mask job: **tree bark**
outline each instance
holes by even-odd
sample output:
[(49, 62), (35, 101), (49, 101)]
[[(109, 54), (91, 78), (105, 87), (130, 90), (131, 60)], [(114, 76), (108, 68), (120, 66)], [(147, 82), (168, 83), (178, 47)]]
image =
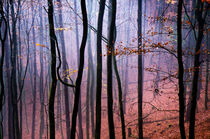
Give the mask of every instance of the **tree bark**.
[[(17, 22), (15, 15), (15, 11), (14, 4), (15, 4), (13, 0), (10, 0), (11, 11), (12, 19), (12, 37), (10, 41), (11, 48), (12, 52), (11, 53), (11, 65), (12, 67), (10, 80), (11, 82), (11, 91), (12, 107), (12, 117), (13, 127), (12, 125), (13, 131), (13, 139), (18, 139), (20, 138), (19, 123), (18, 109), (17, 94), (18, 96), (17, 87), (16, 69), (17, 49), (17, 41), (16, 24), (16, 20)], [(18, 1), (18, 5), (20, 2), (21, 1)]]
[(83, 20), (83, 35), (80, 51), (80, 59), (78, 71), (78, 75), (76, 81), (75, 93), (74, 104), (72, 118), (71, 136), (71, 139), (75, 139), (76, 125), (77, 118), (78, 108), (80, 101), (80, 95), (81, 91), (80, 88), (82, 80), (83, 71), (84, 65), (84, 55), (85, 49), (87, 38), (88, 28), (88, 24), (86, 8), (86, 4), (85, 0), (81, 0), (81, 5)]
[(104, 15), (105, 5), (106, 0), (101, 0), (100, 3), (99, 13), (98, 20), (98, 24), (97, 31), (98, 29), (97, 38), (97, 64), (96, 71), (97, 69), (96, 86), (96, 120), (95, 135), (95, 139), (100, 139), (101, 133), (101, 103), (102, 79), (102, 37), (103, 19)]
[[(194, 133), (195, 123), (195, 112), (197, 104), (197, 97), (198, 81), (199, 75), (200, 61), (200, 52), (202, 40), (203, 39), (204, 25), (207, 12), (204, 8), (204, 3), (200, 1), (197, 1), (195, 15), (196, 13), (196, 18), (198, 25), (198, 30), (196, 42), (194, 61), (194, 67), (193, 65), (194, 72), (193, 76), (192, 89), (190, 113), (190, 120), (189, 133), (189, 137), (190, 139), (194, 139), (195, 135)], [(209, 9), (209, 4), (205, 4), (207, 5), (205, 8)]]
[(112, 84), (113, 80), (112, 73), (112, 60), (113, 49), (115, 37), (115, 29), (116, 11), (116, 0), (110, 0), (110, 2), (109, 2), (111, 6), (110, 17), (109, 29), (108, 32), (109, 32), (108, 37), (109, 40), (107, 50), (108, 53), (107, 58), (107, 99), (108, 113), (108, 117), (109, 133), (109, 137), (113, 139), (115, 139), (115, 131), (114, 127), (113, 112), (113, 88)]
[(4, 135), (3, 137), (3, 119), (2, 115), (3, 117), (2, 111), (5, 99), (5, 91), (3, 75), (3, 70), (5, 54), (5, 42), (7, 38), (6, 39), (7, 35), (7, 22), (4, 14), (3, 7), (3, 3), (4, 2), (0, 1), (0, 13), (1, 17), (0, 24), (1, 22), (0, 26), (0, 30), (1, 32), (0, 35), (1, 47), (1, 51), (0, 68), (0, 83), (1, 87), (0, 98), (0, 115), (1, 113), (0, 120), (0, 139), (3, 139)]
[[(139, 135), (139, 139), (143, 139), (143, 125), (142, 108), (143, 91), (143, 72), (142, 65), (143, 67), (142, 59), (142, 55), (140, 52), (138, 55), (138, 119), (139, 131), (138, 129)], [(137, 35), (138, 39), (138, 51), (141, 52), (142, 46), (142, 28), (141, 30), (142, 24), (142, 0), (138, 0), (138, 37)]]
[(177, 14), (178, 12), (177, 19), (177, 47), (178, 63), (178, 77), (179, 91), (179, 95), (178, 93), (179, 99), (179, 122), (180, 134), (182, 139), (186, 139), (184, 123), (184, 113), (185, 109), (184, 100), (184, 85), (183, 78), (184, 70), (182, 56), (182, 22), (182, 10), (183, 0), (179, 0), (178, 3), (178, 9)]
[(51, 60), (51, 76), (52, 80), (50, 89), (49, 100), (49, 104), (48, 109), (49, 117), (50, 135), (50, 139), (55, 139), (55, 124), (54, 109), (54, 105), (56, 89), (57, 82), (56, 71), (56, 41), (55, 43), (56, 38), (54, 29), (53, 8), (53, 2), (52, 0), (48, 0), (48, 14), (49, 30), (50, 42)]

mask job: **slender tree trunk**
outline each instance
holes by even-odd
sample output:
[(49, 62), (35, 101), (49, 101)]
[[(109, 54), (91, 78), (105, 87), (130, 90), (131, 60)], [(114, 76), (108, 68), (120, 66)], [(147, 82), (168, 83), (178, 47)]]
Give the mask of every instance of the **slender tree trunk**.
[(86, 4), (85, 0), (81, 0), (81, 5), (83, 21), (83, 36), (80, 49), (80, 59), (78, 71), (78, 75), (76, 81), (75, 93), (74, 104), (73, 112), (72, 116), (72, 120), (71, 135), (71, 139), (75, 139), (76, 125), (77, 116), (80, 100), (80, 95), (81, 91), (80, 88), (82, 80), (83, 71), (84, 65), (84, 55), (85, 49), (87, 38), (88, 28), (88, 24), (86, 8)]
[[(186, 115), (185, 118), (186, 116), (186, 121), (189, 121), (190, 120), (190, 116), (191, 102), (192, 91), (190, 91), (189, 96), (187, 107), (186, 111)], [(196, 44), (196, 39), (194, 35), (194, 39), (192, 36), (193, 32), (190, 36), (190, 41), (188, 42), (192, 42), (189, 44), (193, 45), (191, 44)], [(196, 22), (195, 15), (195, 14), (194, 10), (193, 11), (192, 13), (191, 11), (191, 17), (194, 17), (190, 20), (193, 22)], [(192, 5), (191, 9), (194, 9), (196, 9), (196, 0), (192, 0)], [(193, 58), (194, 60), (193, 56), (192, 56), (189, 62), (189, 64), (190, 66), (188, 67), (193, 67)], [(192, 87), (192, 82), (187, 85), (190, 87)], [(190, 48), (190, 49), (194, 49), (194, 46)], [(190, 79), (192, 79), (191, 77)], [(190, 73), (189, 74), (190, 76)]]
[(124, 139), (126, 139), (125, 125), (124, 114), (123, 109), (122, 94), (122, 90), (120, 76), (119, 76), (116, 60), (116, 58), (113, 54), (113, 63), (116, 76), (118, 85), (118, 92), (119, 106), (120, 113), (121, 123), (122, 137)]
[[(190, 122), (189, 133), (189, 137), (190, 139), (194, 139), (195, 133), (194, 135), (195, 121), (195, 112), (197, 104), (197, 94), (198, 84), (199, 72), (199, 68), (201, 63), (200, 62), (200, 53), (201, 45), (203, 37), (204, 27), (205, 19), (207, 12), (206, 10), (204, 10), (204, 3), (200, 1), (197, 1), (196, 14), (197, 21), (198, 23), (198, 30), (196, 44), (195, 50), (194, 65), (193, 70), (194, 68), (193, 76), (192, 89), (190, 113)], [(205, 8), (209, 9), (209, 4)], [(205, 15), (204, 12), (202, 11), (205, 11)], [(202, 16), (204, 15), (204, 17)]]
[(101, 133), (101, 103), (102, 79), (102, 36), (103, 20), (105, 5), (106, 0), (101, 0), (100, 3), (99, 14), (98, 18), (98, 22), (97, 31), (98, 29), (97, 38), (97, 64), (96, 71), (97, 69), (96, 86), (96, 120), (95, 135), (95, 139), (100, 139)]
[[(78, 116), (79, 124), (78, 122), (79, 132), (79, 139), (82, 139), (83, 137), (82, 121), (82, 117), (81, 102), (81, 97), (78, 99), (80, 99), (79, 101)], [(76, 44), (77, 48), (76, 46), (77, 50), (77, 62), (79, 68), (80, 55), (79, 48), (79, 34), (78, 23), (78, 19), (76, 14), (75, 18), (76, 30)], [(74, 5), (75, 11), (77, 14), (77, 2), (78, 1), (74, 0)]]
[(110, 2), (109, 2), (111, 6), (110, 17), (109, 28), (108, 33), (109, 31), (108, 37), (109, 41), (107, 49), (108, 49), (107, 64), (107, 97), (108, 115), (108, 119), (109, 131), (109, 135), (110, 139), (115, 139), (115, 131), (114, 127), (113, 112), (113, 88), (112, 84), (113, 80), (112, 73), (112, 58), (113, 50), (115, 35), (115, 29), (116, 11), (116, 4), (117, 4), (116, 0), (110, 0)]
[(3, 75), (4, 58), (5, 56), (5, 42), (7, 38), (6, 39), (7, 35), (7, 22), (4, 14), (3, 7), (3, 3), (1, 0), (0, 4), (0, 8), (1, 22), (0, 29), (1, 33), (0, 35), (1, 47), (1, 51), (0, 68), (0, 83), (1, 87), (0, 98), (0, 139), (3, 139), (4, 135), (3, 137), (3, 116), (2, 111), (5, 100), (5, 91)]
[(52, 80), (51, 85), (49, 97), (48, 111), (49, 115), (50, 133), (50, 139), (55, 139), (55, 124), (54, 109), (54, 105), (56, 89), (57, 82), (56, 71), (56, 41), (55, 43), (56, 38), (54, 29), (53, 12), (53, 2), (52, 0), (48, 0), (48, 12), (49, 30), (50, 41), (51, 59), (51, 76)]
[[(17, 49), (17, 42), (16, 25), (16, 20), (17, 22), (15, 15), (14, 5), (14, 1), (12, 0), (10, 0), (11, 11), (12, 19), (12, 40), (10, 41), (11, 45), (12, 48), (10, 49), (12, 50), (11, 55), (11, 64), (12, 68), (11, 75), (11, 87), (12, 89), (10, 93), (11, 93), (11, 96), (13, 108), (12, 112), (13, 118), (10, 120), (13, 120), (13, 136), (14, 134), (13, 139), (18, 139), (20, 138), (19, 123), (18, 113), (18, 109), (17, 94), (18, 96), (17, 87), (16, 69)], [(20, 2), (19, 0), (18, 3)]]
[[(8, 36), (7, 34), (7, 38), (5, 42), (5, 47), (6, 45), (5, 52), (6, 50), (5, 57), (5, 66), (7, 70), (8, 68), (8, 71), (6, 72), (7, 82), (7, 99), (8, 115), (8, 138), (10, 139), (14, 136), (13, 133), (14, 133), (13, 130), (13, 126), (12, 117), (13, 119), (12, 112), (13, 110), (12, 103), (11, 86), (11, 69), (10, 71), (9, 69), (11, 66), (10, 61), (9, 63), (11, 55), (9, 45), (9, 41)], [(7, 13), (6, 18), (7, 21), (9, 21), (9, 4), (7, 4), (6, 9)]]
[[(142, 65), (143, 67), (142, 60), (142, 54), (140, 53), (138, 55), (138, 117), (139, 133), (139, 139), (143, 139), (143, 125), (142, 108), (143, 91), (143, 72)], [(139, 53), (140, 51), (141, 53), (142, 45), (142, 28), (141, 30), (142, 24), (142, 0), (138, 0), (138, 47)]]
[(184, 108), (185, 110), (184, 101), (184, 85), (183, 78), (184, 70), (182, 56), (182, 22), (182, 10), (183, 0), (179, 0), (178, 3), (178, 9), (177, 14), (178, 12), (177, 21), (177, 47), (178, 63), (178, 70), (179, 68), (178, 75), (179, 91), (179, 95), (178, 93), (179, 99), (179, 122), (180, 134), (182, 139), (186, 139), (184, 123)]

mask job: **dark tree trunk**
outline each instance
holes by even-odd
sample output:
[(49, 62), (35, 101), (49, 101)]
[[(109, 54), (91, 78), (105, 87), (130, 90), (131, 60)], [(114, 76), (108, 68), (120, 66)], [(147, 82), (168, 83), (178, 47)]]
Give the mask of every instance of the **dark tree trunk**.
[(184, 111), (185, 107), (184, 102), (184, 85), (183, 78), (184, 70), (182, 56), (182, 22), (182, 10), (183, 0), (179, 0), (178, 3), (178, 9), (177, 14), (178, 12), (177, 21), (177, 47), (178, 63), (178, 77), (179, 91), (179, 95), (178, 93), (179, 99), (179, 122), (180, 134), (182, 139), (186, 139), (184, 123)]
[(87, 38), (88, 28), (87, 14), (86, 9), (86, 4), (85, 0), (81, 0), (81, 5), (83, 21), (83, 36), (80, 49), (80, 59), (78, 71), (78, 75), (76, 81), (75, 93), (74, 104), (72, 118), (71, 136), (71, 139), (75, 139), (76, 125), (77, 116), (80, 100), (80, 95), (81, 91), (80, 88), (82, 80), (83, 71), (84, 65), (84, 55)]
[(103, 20), (105, 5), (106, 0), (101, 0), (100, 3), (99, 13), (98, 20), (98, 24), (97, 31), (98, 29), (97, 38), (97, 65), (96, 69), (97, 67), (96, 84), (96, 120), (95, 135), (95, 139), (100, 139), (101, 133), (101, 103), (102, 79), (102, 36)]
[[(138, 129), (139, 133), (139, 139), (143, 139), (143, 125), (142, 108), (143, 91), (143, 71), (142, 54), (140, 53), (138, 55), (138, 119), (139, 131)], [(142, 0), (138, 0), (138, 37), (137, 35), (138, 39), (138, 48), (139, 52), (141, 52), (142, 48), (142, 28), (141, 30), (142, 24)]]
[(116, 76), (118, 85), (118, 92), (119, 106), (120, 113), (121, 123), (122, 137), (124, 139), (126, 139), (125, 125), (124, 114), (123, 109), (122, 94), (122, 90), (120, 76), (119, 76), (116, 60), (116, 58), (113, 54), (113, 63)]
[(2, 111), (5, 99), (5, 91), (3, 75), (3, 70), (5, 54), (5, 42), (7, 38), (7, 22), (4, 14), (3, 7), (3, 3), (4, 2), (0, 1), (0, 13), (1, 17), (0, 21), (1, 19), (0, 29), (1, 33), (0, 34), (1, 47), (1, 51), (0, 68), (0, 83), (1, 87), (0, 98), (0, 116), (1, 114), (0, 119), (0, 139), (3, 139), (4, 135), (3, 137), (3, 119), (2, 115), (3, 117)]
[[(13, 139), (18, 139), (20, 138), (19, 123), (18, 109), (17, 94), (18, 96), (17, 87), (16, 69), (17, 49), (17, 41), (16, 24), (16, 20), (17, 22), (15, 15), (14, 1), (12, 0), (10, 0), (11, 11), (12, 19), (12, 37), (10, 41), (11, 49), (12, 50), (11, 55), (11, 64), (12, 68), (11, 73), (11, 91), (12, 107), (13, 107), (12, 112), (12, 116), (13, 116), (11, 120), (12, 120), (13, 124), (12, 129), (13, 127)], [(19, 3), (21, 1), (18, 1), (18, 5)]]
[(107, 50), (108, 53), (107, 58), (107, 99), (108, 113), (108, 117), (109, 133), (109, 137), (113, 139), (115, 139), (115, 131), (114, 127), (113, 112), (113, 88), (112, 84), (113, 80), (112, 73), (112, 59), (113, 49), (115, 37), (115, 29), (116, 11), (116, 0), (110, 0), (110, 8), (111, 6), (110, 17), (109, 28), (108, 33), (109, 31), (108, 38), (109, 40)]
[[(79, 34), (78, 23), (78, 19), (76, 14), (75, 18), (76, 34), (76, 46), (77, 52), (76, 50), (77, 54), (77, 62), (79, 68), (80, 55), (79, 48)], [(79, 102), (78, 114), (78, 118), (79, 124), (78, 122), (79, 134), (79, 139), (82, 139), (83, 137), (82, 121), (82, 117), (81, 102), (81, 97), (78, 99), (80, 99)], [(75, 13), (77, 13), (77, 2), (78, 1), (74, 0), (74, 3)]]
[(197, 94), (198, 84), (199, 72), (199, 68), (201, 63), (200, 62), (200, 52), (202, 40), (203, 39), (204, 25), (207, 12), (208, 11), (204, 10), (206, 7), (208, 10), (209, 6), (209, 4), (206, 4), (207, 6), (204, 8), (204, 3), (200, 1), (197, 1), (195, 15), (196, 13), (196, 18), (198, 25), (198, 30), (196, 42), (194, 61), (194, 65), (193, 69), (194, 69), (193, 75), (192, 90), (191, 100), (190, 115), (190, 122), (189, 133), (189, 137), (190, 139), (194, 139), (195, 133), (194, 135), (195, 121), (195, 113), (197, 102)]
[(52, 0), (48, 0), (48, 12), (49, 30), (50, 41), (51, 59), (51, 78), (52, 80), (50, 89), (48, 109), (49, 117), (50, 135), (50, 139), (55, 139), (55, 124), (54, 109), (54, 105), (56, 89), (57, 82), (56, 71), (56, 41), (55, 43), (56, 38), (54, 29), (53, 12), (53, 2)]
[[(188, 103), (186, 107), (186, 114), (185, 118), (186, 116), (186, 121), (189, 121), (190, 119), (190, 113), (191, 101), (192, 91), (190, 91), (189, 96)], [(192, 32), (191, 36), (190, 34), (190, 39), (189, 43), (190, 41), (189, 46), (191, 43), (191, 45), (196, 43), (196, 39), (194, 35), (194, 39), (192, 35), (194, 32)], [(195, 17), (195, 15), (194, 9), (193, 12), (191, 12), (191, 18), (192, 16), (191, 22), (195, 23), (196, 22)], [(192, 58), (190, 59), (189, 60), (189, 68), (193, 66), (193, 58), (194, 60), (193, 56), (189, 58)], [(193, 9), (197, 8), (196, 7), (196, 0), (192, 0), (192, 5), (191, 9)], [(189, 88), (193, 87), (192, 86), (192, 82), (191, 82), (188, 84)], [(189, 72), (188, 76), (189, 75), (193, 76), (192, 75), (190, 72)], [(195, 48), (194, 47), (194, 46), (190, 48), (191, 49)], [(192, 79), (192, 77), (189, 78)]]

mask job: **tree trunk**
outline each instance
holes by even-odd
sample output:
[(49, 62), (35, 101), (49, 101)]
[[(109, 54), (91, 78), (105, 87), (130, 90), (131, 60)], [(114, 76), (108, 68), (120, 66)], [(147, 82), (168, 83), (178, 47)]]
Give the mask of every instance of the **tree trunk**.
[(123, 108), (122, 95), (122, 91), (121, 82), (118, 70), (116, 60), (116, 58), (113, 54), (113, 63), (116, 76), (118, 85), (118, 92), (119, 106), (120, 113), (121, 123), (122, 137), (124, 139), (126, 139), (125, 124), (124, 115)]
[[(143, 139), (143, 125), (142, 108), (143, 91), (143, 72), (142, 65), (143, 67), (142, 60), (142, 55), (140, 52), (138, 55), (138, 117), (139, 133), (139, 139)], [(142, 24), (142, 0), (138, 0), (138, 37), (137, 35), (138, 39), (138, 51), (141, 52), (142, 48), (142, 28), (141, 30)]]
[(105, 5), (106, 0), (101, 0), (100, 3), (99, 14), (98, 18), (98, 22), (97, 31), (98, 29), (97, 38), (97, 64), (96, 71), (97, 69), (96, 86), (96, 120), (95, 135), (95, 139), (100, 139), (101, 133), (101, 103), (102, 79), (102, 35), (103, 21)]
[(107, 52), (108, 56), (107, 54), (107, 99), (108, 113), (108, 117), (109, 133), (109, 137), (113, 139), (115, 139), (115, 131), (114, 127), (113, 112), (113, 89), (112, 84), (113, 80), (112, 73), (112, 58), (113, 50), (115, 35), (115, 29), (116, 11), (116, 0), (110, 0), (109, 3), (109, 4), (111, 8), (110, 13), (109, 12), (110, 17), (108, 17), (110, 20), (109, 24), (109, 28), (108, 33), (109, 31), (108, 38), (109, 40), (107, 50), (108, 48)]
[[(201, 45), (203, 37), (204, 25), (207, 12), (204, 8), (204, 3), (200, 1), (197, 1), (196, 10), (196, 19), (198, 23), (198, 33), (196, 41), (196, 45), (195, 50), (194, 65), (193, 70), (194, 68), (193, 76), (192, 89), (190, 113), (190, 122), (189, 133), (189, 137), (190, 139), (194, 139), (195, 133), (194, 135), (195, 121), (195, 113), (197, 102), (197, 98), (198, 80), (199, 76), (200, 58), (200, 53)], [(207, 10), (209, 7), (209, 3), (207, 7), (206, 6)], [(205, 12), (204, 17), (203, 16), (204, 10)]]
[[(14, 5), (14, 1), (12, 0), (10, 0), (11, 11), (12, 17), (12, 39), (10, 41), (12, 53), (11, 51), (11, 64), (12, 68), (11, 75), (11, 89), (12, 89), (10, 93), (11, 93), (12, 105), (13, 108), (12, 113), (13, 118), (11, 119), (13, 123), (13, 127), (12, 125), (13, 131), (13, 139), (19, 139), (20, 137), (19, 124), (18, 111), (17, 92), (18, 94), (17, 89), (16, 67), (17, 51), (17, 41), (16, 24), (16, 20), (17, 22), (15, 15)], [(19, 0), (18, 3), (20, 2)]]
[[(8, 115), (8, 138), (11, 139), (12, 139), (13, 135), (14, 137), (13, 132), (14, 134), (13, 129), (13, 125), (12, 118), (13, 120), (12, 111), (13, 111), (12, 104), (12, 100), (11, 96), (12, 98), (11, 91), (11, 77), (10, 79), (11, 74), (11, 70), (9, 70), (6, 72), (7, 82), (7, 99)], [(9, 41), (8, 36), (7, 34), (7, 38), (5, 42), (5, 47), (6, 45), (5, 52), (6, 50), (5, 57), (5, 65), (6, 69), (9, 69), (11, 66), (10, 61), (9, 63), (11, 55), (9, 45)], [(9, 13), (9, 4), (7, 4), (6, 9), (7, 9), (7, 13)], [(6, 19), (8, 22), (9, 20), (9, 14), (7, 14)]]
[(81, 5), (83, 20), (83, 36), (81, 44), (80, 53), (80, 59), (78, 71), (78, 75), (76, 81), (75, 93), (74, 104), (72, 118), (71, 136), (71, 139), (75, 139), (76, 125), (77, 116), (80, 100), (80, 95), (81, 91), (80, 88), (82, 80), (83, 71), (84, 65), (84, 55), (87, 38), (88, 28), (87, 14), (86, 9), (86, 4), (85, 0), (81, 0)]
[(178, 3), (178, 9), (177, 14), (178, 12), (177, 21), (177, 47), (178, 63), (178, 75), (179, 91), (179, 95), (178, 93), (179, 99), (179, 122), (180, 134), (182, 139), (186, 139), (184, 123), (184, 108), (185, 110), (184, 101), (184, 85), (183, 78), (184, 70), (182, 56), (182, 22), (182, 8), (183, 0), (179, 0)]
[(49, 97), (49, 104), (48, 108), (49, 116), (50, 136), (50, 139), (55, 139), (55, 124), (54, 109), (54, 105), (56, 89), (57, 82), (56, 71), (56, 41), (55, 43), (56, 38), (54, 30), (53, 12), (53, 2), (52, 0), (48, 0), (48, 12), (49, 30), (50, 41), (51, 59), (51, 76), (52, 80), (51, 85)]
[[(79, 48), (79, 34), (78, 23), (78, 19), (76, 14), (75, 18), (76, 34), (76, 44), (77, 48), (76, 46), (77, 52), (76, 50), (77, 54), (77, 62), (79, 68), (80, 55)], [(79, 124), (78, 122), (79, 134), (79, 139), (82, 139), (83, 137), (82, 121), (82, 117), (81, 104), (81, 97), (78, 99), (80, 99), (79, 101), (78, 116)], [(74, 0), (74, 5), (75, 11), (77, 14), (77, 2), (78, 1)]]
[(1, 0), (0, 5), (0, 10), (1, 20), (0, 29), (1, 33), (0, 35), (1, 47), (1, 51), (0, 68), (0, 83), (1, 87), (0, 98), (0, 116), (1, 114), (0, 119), (0, 139), (3, 139), (4, 135), (3, 137), (3, 119), (2, 115), (3, 117), (2, 111), (5, 99), (5, 91), (3, 75), (3, 69), (5, 53), (5, 42), (7, 38), (7, 23), (6, 19), (4, 15), (3, 7), (3, 3)]

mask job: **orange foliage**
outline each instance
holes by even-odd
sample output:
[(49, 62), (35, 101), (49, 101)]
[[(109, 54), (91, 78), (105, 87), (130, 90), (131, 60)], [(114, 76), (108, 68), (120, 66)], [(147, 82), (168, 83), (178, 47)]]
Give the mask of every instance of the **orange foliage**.
[(206, 2), (210, 4), (210, 0), (201, 0), (202, 2)]

